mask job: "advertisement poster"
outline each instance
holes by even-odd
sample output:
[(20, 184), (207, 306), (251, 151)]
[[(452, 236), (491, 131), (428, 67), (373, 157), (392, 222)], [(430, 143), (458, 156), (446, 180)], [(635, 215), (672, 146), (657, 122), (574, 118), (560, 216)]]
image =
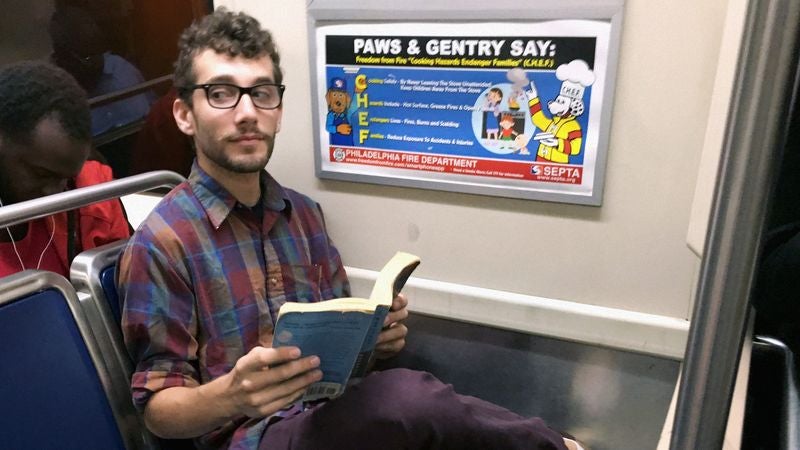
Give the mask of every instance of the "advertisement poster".
[(460, 26), (453, 24), (330, 25), (316, 29), (317, 49), (316, 80), (319, 117), (318, 173), (322, 176), (337, 174), (335, 178), (515, 197), (582, 203), (598, 198), (598, 159), (608, 138), (601, 135), (601, 118), (607, 81), (610, 23), (601, 21), (583, 20), (558, 20), (527, 24), (487, 23)]

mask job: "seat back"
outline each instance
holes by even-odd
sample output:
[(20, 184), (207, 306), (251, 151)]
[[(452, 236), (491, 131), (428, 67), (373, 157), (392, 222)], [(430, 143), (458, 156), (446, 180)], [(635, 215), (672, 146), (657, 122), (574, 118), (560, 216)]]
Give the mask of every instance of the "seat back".
[(126, 411), (125, 404), (119, 404), (109, 390), (115, 381), (99, 352), (99, 347), (71, 284), (61, 276), (50, 272), (29, 270), (0, 279), (0, 355), (4, 356), (0, 368), (0, 396), (5, 413), (0, 424), (0, 440), (4, 448), (69, 449), (101, 448), (106, 449), (143, 448), (124, 426)]
[(121, 312), (115, 279), (115, 268), (118, 257), (128, 240), (124, 239), (82, 252), (75, 257), (72, 263), (70, 271), (70, 279), (78, 292), (85, 292), (91, 295), (102, 303), (103, 317), (109, 319), (114, 323), (119, 324), (121, 320)]
[(121, 318), (121, 310), (115, 282), (115, 271), (116, 261), (128, 240), (121, 240), (82, 252), (75, 257), (70, 268), (70, 279), (78, 294), (82, 304), (87, 303), (87, 315), (94, 328), (103, 330), (105, 338), (102, 350), (106, 359), (111, 360), (116, 360), (128, 381), (133, 369), (131, 361), (124, 347), (120, 328)]
[[(124, 346), (121, 330), (121, 306), (116, 285), (116, 261), (128, 240), (122, 240), (79, 253), (73, 261), (70, 272), (70, 278), (76, 289), (81, 302), (86, 304), (90, 316), (94, 313), (95, 328), (104, 330), (106, 343), (101, 349), (107, 361), (116, 361), (116, 370), (121, 372), (125, 379), (123, 394), (130, 400), (130, 379), (134, 369), (133, 364)], [(139, 424), (149, 442), (150, 448), (158, 446), (165, 450), (193, 449), (192, 440), (165, 440), (156, 438), (146, 431), (140, 417)]]
[(125, 348), (121, 331), (121, 309), (115, 281), (116, 261), (128, 240), (120, 240), (82, 252), (75, 257), (70, 268), (70, 278), (87, 319), (97, 335), (99, 343), (99, 351), (117, 381), (113, 387), (114, 395), (120, 403), (125, 403), (127, 411), (126, 419), (127, 425), (137, 436), (143, 448), (151, 449), (160, 447), (158, 440), (146, 429), (142, 416), (133, 408), (130, 387), (130, 382), (134, 366)]

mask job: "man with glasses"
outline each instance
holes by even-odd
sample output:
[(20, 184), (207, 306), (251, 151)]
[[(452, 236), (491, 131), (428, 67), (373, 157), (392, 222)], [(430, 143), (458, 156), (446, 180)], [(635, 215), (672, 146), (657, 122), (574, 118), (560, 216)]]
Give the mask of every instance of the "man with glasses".
[[(181, 37), (174, 81), (180, 92), (172, 110), (179, 128), (194, 139), (197, 158), (188, 181), (171, 191), (137, 230), (119, 261), (119, 286), (124, 305), (122, 324), (127, 347), (137, 365), (131, 384), (135, 404), (143, 410), (146, 425), (158, 436), (173, 438), (195, 437), (202, 448), (336, 449), (349, 448), (522, 448), (565, 449), (563, 438), (538, 419), (526, 419), (482, 400), (457, 394), (429, 374), (400, 369), (371, 374), (335, 400), (311, 405), (295, 403), (309, 385), (321, 378), (318, 358), (293, 347), (270, 348), (277, 309), (285, 302), (314, 302), (349, 295), (350, 289), (340, 256), (327, 233), (320, 206), (308, 197), (282, 186), (264, 168), (271, 156), (281, 121), (282, 78), (279, 56), (269, 33), (252, 17), (220, 9), (189, 28)], [(403, 348), (407, 331), (402, 322), (407, 317), (406, 298), (396, 297), (377, 343), (380, 356), (389, 357)]]

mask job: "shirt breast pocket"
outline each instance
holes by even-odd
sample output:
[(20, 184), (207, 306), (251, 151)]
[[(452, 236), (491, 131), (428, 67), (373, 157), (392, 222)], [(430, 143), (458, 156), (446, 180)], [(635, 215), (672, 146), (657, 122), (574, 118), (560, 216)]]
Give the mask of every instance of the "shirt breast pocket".
[(275, 264), (267, 266), (267, 297), (276, 309), (285, 302), (295, 302), (308, 303), (321, 301), (322, 266), (318, 264), (303, 265)]

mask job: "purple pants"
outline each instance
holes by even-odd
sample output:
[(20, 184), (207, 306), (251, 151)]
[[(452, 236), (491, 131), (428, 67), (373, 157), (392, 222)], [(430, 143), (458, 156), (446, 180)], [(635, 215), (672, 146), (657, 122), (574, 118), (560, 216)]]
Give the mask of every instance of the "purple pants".
[(259, 450), (310, 449), (358, 449), (362, 450), (413, 449), (528, 449), (566, 450), (561, 435), (551, 429), (539, 418), (524, 418), (510, 411), (480, 399), (455, 393), (451, 386), (444, 384), (429, 373), (402, 369), (394, 369), (370, 374), (361, 383), (349, 387), (341, 397), (301, 413), (283, 419), (270, 425), (262, 437)]

